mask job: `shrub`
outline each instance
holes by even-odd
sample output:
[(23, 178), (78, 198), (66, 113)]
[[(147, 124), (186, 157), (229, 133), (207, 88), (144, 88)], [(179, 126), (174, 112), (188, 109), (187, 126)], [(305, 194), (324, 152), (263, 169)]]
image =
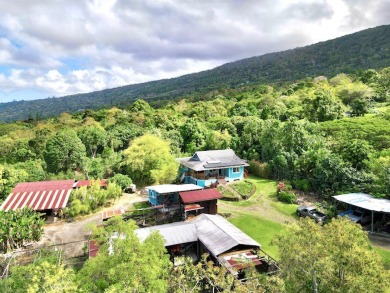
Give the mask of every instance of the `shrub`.
[(69, 207), (64, 210), (64, 215), (67, 216), (74, 217), (81, 214), (88, 214), (94, 211), (99, 207), (104, 205), (109, 201), (107, 200), (118, 198), (122, 193), (121, 187), (113, 183), (109, 183), (106, 189), (101, 188), (99, 181), (93, 182), (89, 188), (85, 186), (71, 192), (69, 203)]
[(310, 189), (310, 182), (306, 179), (299, 179), (301, 180), (296, 180), (294, 181), (295, 189), (300, 190), (304, 192), (308, 192)]
[(271, 174), (271, 169), (269, 165), (267, 163), (263, 163), (255, 160), (251, 160), (253, 161), (250, 161), (249, 172), (259, 177), (269, 179)]
[(132, 184), (132, 180), (129, 176), (121, 174), (115, 174), (113, 177), (108, 180), (110, 183), (114, 183), (119, 186), (120, 186), (122, 190), (126, 189), (127, 188)]
[(282, 201), (283, 202), (289, 203), (291, 204), (296, 203), (297, 197), (294, 193), (290, 193), (285, 191), (280, 191), (277, 196), (278, 200)]

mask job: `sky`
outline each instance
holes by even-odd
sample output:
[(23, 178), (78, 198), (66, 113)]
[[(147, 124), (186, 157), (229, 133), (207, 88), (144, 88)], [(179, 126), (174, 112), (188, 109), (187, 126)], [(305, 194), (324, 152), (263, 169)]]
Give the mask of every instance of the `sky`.
[(225, 63), (245, 58), (303, 46), (331, 39), (368, 28), (390, 23), (390, 0), (254, 0), (250, 1), (228, 0), (175, 0), (81, 0), (13, 0), (0, 2), (0, 103), (16, 100), (27, 100), (83, 93), (148, 81), (175, 77), (216, 67)]

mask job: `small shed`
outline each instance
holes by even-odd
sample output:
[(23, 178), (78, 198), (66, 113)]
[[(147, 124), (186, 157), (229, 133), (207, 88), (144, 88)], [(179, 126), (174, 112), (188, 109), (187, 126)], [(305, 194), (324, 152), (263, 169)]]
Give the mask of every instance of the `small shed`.
[(190, 214), (194, 214), (196, 215), (204, 213), (209, 214), (217, 214), (217, 200), (223, 196), (214, 188), (212, 189), (207, 189), (191, 191), (183, 192), (179, 193), (184, 215), (185, 219)]
[(179, 193), (182, 192), (187, 191), (200, 190), (204, 188), (193, 184), (184, 184), (180, 185), (170, 184), (163, 184), (165, 185), (160, 185), (145, 187), (148, 191), (148, 199), (152, 206), (165, 205), (163, 206), (179, 205)]

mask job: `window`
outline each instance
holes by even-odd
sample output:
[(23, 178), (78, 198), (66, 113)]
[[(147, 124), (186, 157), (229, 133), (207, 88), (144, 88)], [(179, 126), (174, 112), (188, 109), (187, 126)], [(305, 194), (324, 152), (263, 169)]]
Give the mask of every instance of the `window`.
[(240, 171), (240, 167), (234, 167), (233, 169), (233, 173), (239, 173)]

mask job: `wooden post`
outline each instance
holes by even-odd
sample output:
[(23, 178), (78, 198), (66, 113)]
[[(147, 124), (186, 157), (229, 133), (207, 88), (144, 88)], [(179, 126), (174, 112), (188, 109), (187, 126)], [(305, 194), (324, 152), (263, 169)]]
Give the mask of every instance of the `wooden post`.
[(371, 232), (375, 232), (373, 231), (374, 221), (374, 212), (372, 209), (372, 213), (371, 226)]

